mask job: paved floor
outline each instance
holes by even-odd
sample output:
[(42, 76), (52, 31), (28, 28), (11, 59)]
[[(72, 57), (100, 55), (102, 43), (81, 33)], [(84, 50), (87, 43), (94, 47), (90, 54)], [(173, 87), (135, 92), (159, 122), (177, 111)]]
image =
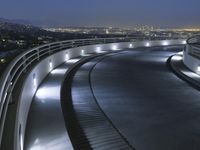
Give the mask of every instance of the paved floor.
[[(95, 62), (99, 60), (103, 57), (98, 57), (93, 62), (88, 62), (84, 64), (78, 68), (73, 76), (73, 80), (71, 85), (66, 86), (66, 88), (71, 88), (71, 92), (67, 91), (71, 94), (70, 98), (66, 98), (65, 102), (69, 102), (64, 104), (66, 108), (65, 109), (66, 118), (69, 134), (71, 138), (76, 150), (88, 150), (92, 149), (97, 150), (135, 150), (118, 131), (112, 124), (102, 111), (96, 102), (92, 93), (89, 78), (90, 71), (92, 67), (97, 63)], [(72, 102), (69, 101), (71, 98)]]
[(94, 94), (98, 102), (103, 110), (113, 123), (121, 132), (126, 137), (130, 144), (134, 146), (138, 150), (200, 150), (200, 95), (199, 91), (193, 88), (170, 71), (166, 63), (168, 57), (181, 50), (176, 48), (158, 48), (151, 48), (147, 50), (138, 50), (138, 54), (134, 51), (127, 51), (104, 59), (95, 66), (91, 74), (91, 83)]
[(62, 82), (64, 79), (67, 70), (69, 66), (77, 61), (77, 59), (72, 59), (62, 65), (58, 67), (49, 74), (47, 78), (45, 78), (43, 82), (38, 89), (31, 105), (31, 106), (28, 118), (27, 125), (25, 143), (25, 150), (69, 150), (73, 149), (73, 148), (66, 129), (61, 107), (60, 94), (60, 90)]

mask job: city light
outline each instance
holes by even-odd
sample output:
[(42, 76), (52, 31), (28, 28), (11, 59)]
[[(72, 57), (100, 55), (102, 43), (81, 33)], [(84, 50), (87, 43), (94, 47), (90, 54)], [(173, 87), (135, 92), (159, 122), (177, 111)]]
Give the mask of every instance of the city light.
[(95, 0), (91, 1), (76, 0), (72, 1), (45, 1), (1, 0), (0, 29), (0, 81), (1, 85), (0, 92), (0, 150), (58, 150), (111, 149), (154, 150), (187, 150), (200, 149), (200, 95), (199, 91), (200, 85), (200, 0), (182, 1), (140, 1), (132, 0), (122, 1), (118, 0), (112, 1)]
[(1, 59), (0, 60), (1, 63), (5, 63), (7, 61), (3, 58)]

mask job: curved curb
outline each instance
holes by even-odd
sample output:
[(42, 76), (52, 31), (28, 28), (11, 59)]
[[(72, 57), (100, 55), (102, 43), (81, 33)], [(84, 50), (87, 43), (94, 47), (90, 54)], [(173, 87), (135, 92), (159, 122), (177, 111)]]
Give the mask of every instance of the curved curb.
[(182, 59), (177, 60), (176, 57), (182, 57), (182, 55), (178, 54), (176, 54), (172, 56), (167, 60), (167, 63), (171, 70), (181, 79), (185, 81), (191, 86), (197, 89), (198, 90), (200, 90), (200, 76), (196, 74), (184, 65), (183, 61), (182, 60)]

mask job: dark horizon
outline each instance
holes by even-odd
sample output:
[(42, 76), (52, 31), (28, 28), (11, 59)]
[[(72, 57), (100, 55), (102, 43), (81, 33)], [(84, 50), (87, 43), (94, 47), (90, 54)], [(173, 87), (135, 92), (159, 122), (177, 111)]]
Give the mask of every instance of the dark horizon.
[(22, 1), (6, 0), (2, 0), (0, 7), (0, 17), (13, 20), (24, 20), (38, 25), (55, 26), (73, 26), (78, 27), (83, 26), (90, 27), (94, 26), (105, 27), (109, 26), (118, 27), (127, 27), (131, 28), (140, 25), (146, 25), (158, 27), (171, 28), (196, 27), (200, 27), (200, 11), (199, 7), (200, 5), (200, 1), (196, 0), (190, 0), (192, 1), (184, 0), (165, 1), (157, 0), (152, 1), (142, 0), (125, 0), (121, 1), (113, 0), (83, 0), (85, 1), (77, 0), (56, 0), (58, 1), (50, 0), (45, 0), (41, 1), (37, 0), (33, 1), (21, 0)]

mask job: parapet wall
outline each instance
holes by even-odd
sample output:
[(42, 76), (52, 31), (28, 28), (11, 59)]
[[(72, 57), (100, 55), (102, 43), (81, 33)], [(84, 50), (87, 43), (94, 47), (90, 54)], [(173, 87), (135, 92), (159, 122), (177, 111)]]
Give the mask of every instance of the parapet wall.
[(183, 62), (191, 71), (195, 72), (195, 73), (200, 75), (200, 47), (192, 46), (194, 45), (187, 44), (184, 50), (183, 55)]

